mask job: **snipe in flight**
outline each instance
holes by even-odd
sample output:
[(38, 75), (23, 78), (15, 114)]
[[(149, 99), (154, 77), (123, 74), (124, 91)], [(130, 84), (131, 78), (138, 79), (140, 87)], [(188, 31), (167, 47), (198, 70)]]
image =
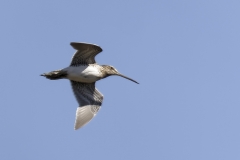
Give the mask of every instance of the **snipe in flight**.
[(94, 44), (82, 43), (73, 42), (69, 44), (73, 47), (73, 48), (77, 50), (72, 59), (70, 66), (60, 70), (51, 71), (51, 72), (40, 75), (52, 80), (64, 79), (68, 79), (71, 81), (71, 85), (75, 96), (79, 104), (76, 112), (75, 129), (76, 130), (88, 123), (97, 113), (101, 106), (103, 100), (103, 96), (95, 87), (95, 82), (101, 79), (105, 78), (109, 76), (116, 75), (123, 77), (136, 83), (139, 83), (134, 80), (119, 73), (113, 66), (105, 65), (101, 65), (97, 64), (95, 60), (95, 56), (102, 51), (101, 47)]

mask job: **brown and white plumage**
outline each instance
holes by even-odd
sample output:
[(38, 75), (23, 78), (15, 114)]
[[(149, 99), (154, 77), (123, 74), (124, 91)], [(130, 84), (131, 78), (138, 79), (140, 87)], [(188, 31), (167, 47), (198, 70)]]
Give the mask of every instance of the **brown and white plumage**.
[[(74, 129), (76, 130), (80, 128), (89, 122), (97, 113), (101, 106), (103, 100), (103, 96), (95, 87), (95, 82), (93, 83), (84, 83), (73, 81), (71, 79), (71, 85), (75, 96), (78, 102), (79, 106), (77, 109), (76, 114), (75, 125)], [(96, 55), (102, 51), (102, 50), (99, 46), (91, 44), (71, 42), (70, 44), (73, 48), (77, 50), (75, 54), (73, 55), (72, 60), (70, 66), (76, 66), (83, 65), (94, 64), (96, 63), (95, 58)]]
[(79, 106), (76, 112), (75, 129), (75, 130), (81, 127), (89, 122), (97, 113), (101, 106), (103, 100), (103, 96), (95, 87), (95, 83), (84, 83), (73, 81), (71, 81), (72, 88), (75, 96), (79, 104)]
[(102, 52), (102, 51), (101, 47), (97, 46), (98, 45), (83, 43), (71, 42), (70, 44), (73, 48), (77, 50), (75, 54), (73, 55), (72, 60), (70, 66), (76, 66), (83, 65), (92, 64), (96, 63), (95, 58), (95, 57), (98, 53)]
[(80, 128), (86, 124), (96, 115), (100, 108), (102, 104), (103, 99), (103, 95), (95, 88), (95, 82), (99, 80), (107, 77), (113, 75), (117, 75), (125, 78), (137, 83), (136, 81), (119, 73), (114, 67), (107, 65), (98, 65), (95, 60), (95, 56), (102, 51), (101, 47), (97, 46), (98, 45), (83, 43), (73, 42), (69, 44), (78, 51), (73, 55), (72, 60), (70, 66), (60, 70), (56, 70), (51, 72), (40, 75), (45, 77), (51, 80), (64, 79), (69, 79), (75, 96), (78, 102), (79, 106), (76, 112), (75, 130)]

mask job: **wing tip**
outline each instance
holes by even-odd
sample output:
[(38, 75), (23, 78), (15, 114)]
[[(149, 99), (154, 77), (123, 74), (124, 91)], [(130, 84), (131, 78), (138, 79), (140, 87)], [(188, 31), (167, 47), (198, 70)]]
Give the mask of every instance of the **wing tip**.
[(77, 50), (81, 50), (82, 48), (81, 49), (80, 45), (88, 45), (96, 47), (94, 48), (97, 49), (97, 51), (102, 52), (103, 51), (101, 47), (95, 44), (88, 43), (84, 42), (70, 42), (70, 44), (73, 48)]
[(79, 129), (79, 128), (74, 127), (74, 129), (75, 131)]
[(77, 108), (76, 115), (74, 130), (77, 130), (81, 128), (90, 122), (95, 116), (99, 110), (100, 108), (100, 106), (92, 105), (85, 105), (87, 106), (79, 107)]

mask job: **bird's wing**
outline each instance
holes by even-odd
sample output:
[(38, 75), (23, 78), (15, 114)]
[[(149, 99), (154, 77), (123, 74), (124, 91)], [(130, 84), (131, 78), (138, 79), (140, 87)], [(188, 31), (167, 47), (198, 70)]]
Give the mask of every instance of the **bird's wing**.
[(97, 113), (101, 106), (103, 100), (103, 96), (95, 87), (95, 83), (82, 83), (74, 81), (71, 81), (72, 88), (75, 96), (79, 104), (79, 106), (76, 112), (75, 129), (76, 130), (88, 123)]
[(100, 108), (100, 106), (94, 105), (85, 105), (87, 106), (79, 107), (77, 108), (76, 115), (75, 125), (74, 129), (76, 130), (82, 127), (90, 121), (96, 114)]
[(71, 42), (70, 44), (73, 48), (77, 50), (75, 54), (73, 55), (72, 60), (70, 66), (76, 66), (81, 65), (92, 64), (96, 63), (95, 58), (96, 55), (102, 51), (101, 47), (98, 46), (94, 44), (81, 43), (75, 42)]

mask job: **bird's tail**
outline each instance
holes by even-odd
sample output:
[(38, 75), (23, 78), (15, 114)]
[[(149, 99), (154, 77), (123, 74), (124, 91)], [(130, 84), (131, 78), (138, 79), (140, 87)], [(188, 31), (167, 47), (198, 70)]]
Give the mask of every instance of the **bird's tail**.
[(43, 76), (47, 78), (47, 79), (54, 80), (62, 79), (67, 77), (67, 72), (62, 70), (55, 70), (57, 71), (52, 71), (48, 73), (41, 74), (41, 76)]

